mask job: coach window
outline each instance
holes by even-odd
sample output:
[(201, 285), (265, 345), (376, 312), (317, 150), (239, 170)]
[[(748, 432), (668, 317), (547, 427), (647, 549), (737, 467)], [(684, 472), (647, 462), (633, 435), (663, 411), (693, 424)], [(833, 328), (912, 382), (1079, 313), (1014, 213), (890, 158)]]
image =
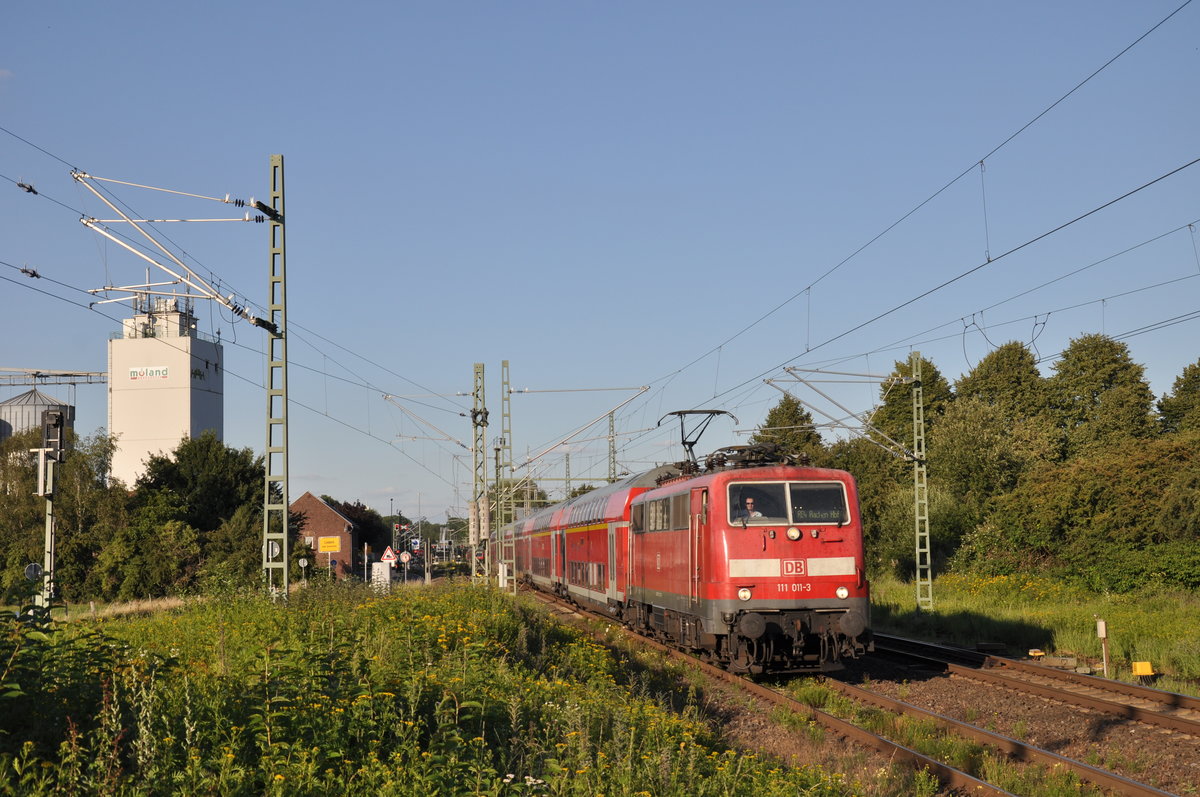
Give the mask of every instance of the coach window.
[(636, 533), (644, 531), (643, 517), (644, 517), (644, 504), (636, 504), (631, 509), (631, 530)]

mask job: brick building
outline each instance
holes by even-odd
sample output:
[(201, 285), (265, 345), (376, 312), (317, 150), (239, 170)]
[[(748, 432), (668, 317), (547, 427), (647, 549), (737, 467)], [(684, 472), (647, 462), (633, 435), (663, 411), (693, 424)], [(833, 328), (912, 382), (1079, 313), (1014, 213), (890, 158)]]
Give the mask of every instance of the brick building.
[(361, 554), (356, 555), (360, 547), (357, 531), (351, 521), (324, 501), (310, 492), (306, 492), (289, 506), (290, 513), (304, 513), (305, 521), (301, 535), (314, 552), (316, 560), (313, 566), (330, 568), (332, 577), (339, 579), (361, 572), (358, 565), (361, 560)]

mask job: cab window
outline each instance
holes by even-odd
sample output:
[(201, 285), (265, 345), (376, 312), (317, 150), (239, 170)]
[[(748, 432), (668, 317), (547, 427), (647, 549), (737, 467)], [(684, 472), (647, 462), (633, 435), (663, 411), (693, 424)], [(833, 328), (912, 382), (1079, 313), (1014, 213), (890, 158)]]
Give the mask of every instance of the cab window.
[(729, 486), (729, 523), (737, 525), (744, 523), (750, 525), (769, 523), (788, 523), (788, 506), (785, 483), (734, 483)]

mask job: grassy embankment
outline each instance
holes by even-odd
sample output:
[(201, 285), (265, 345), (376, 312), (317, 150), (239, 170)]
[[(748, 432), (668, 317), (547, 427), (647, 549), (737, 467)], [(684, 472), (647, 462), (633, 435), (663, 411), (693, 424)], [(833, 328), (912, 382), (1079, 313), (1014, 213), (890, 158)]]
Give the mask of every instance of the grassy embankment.
[(39, 632), (4, 619), (0, 637), (0, 792), (27, 794), (374, 794), (783, 795), (904, 794), (914, 785), (887, 771), (866, 787), (819, 768), (793, 768), (728, 748), (695, 699), (657, 676), (624, 667), (606, 648), (547, 619), (540, 610), (490, 590), (456, 586), (401, 590), (390, 597), (377, 597), (367, 589), (326, 586), (297, 593), (286, 608), (258, 597), (211, 598), (150, 615), (70, 622)]
[(915, 612), (915, 586), (892, 579), (881, 579), (873, 583), (873, 625), (882, 632), (909, 633), (965, 646), (981, 642), (1004, 642), (1014, 654), (1037, 648), (1049, 654), (1071, 655), (1099, 662), (1103, 656), (1095, 619), (1105, 619), (1109, 639), (1110, 676), (1131, 679), (1131, 661), (1150, 661), (1155, 670), (1166, 674), (1155, 685), (1172, 691), (1196, 693), (1200, 674), (1200, 595), (1154, 590), (1128, 594), (1098, 595), (1077, 590), (1043, 578), (1007, 576), (981, 578), (947, 575), (935, 579), (933, 612)]

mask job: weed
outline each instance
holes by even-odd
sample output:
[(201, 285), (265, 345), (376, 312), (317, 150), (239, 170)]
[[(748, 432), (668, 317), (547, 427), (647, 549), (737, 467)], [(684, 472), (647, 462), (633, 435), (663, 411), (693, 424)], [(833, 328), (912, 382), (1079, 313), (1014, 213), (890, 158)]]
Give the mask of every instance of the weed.
[[(701, 715), (695, 689), (670, 690), (660, 678), (631, 674), (605, 647), (501, 592), (462, 585), (407, 591), (387, 597), (339, 584), (315, 584), (282, 606), (255, 595), (227, 595), (165, 612), (37, 627), (6, 625), (0, 631), (0, 779), (19, 793), (440, 794), (727, 794), (742, 793), (842, 795), (862, 789), (816, 767), (789, 769), (747, 753), (726, 749)], [(818, 726), (809, 726), (814, 740), (824, 735)]]

